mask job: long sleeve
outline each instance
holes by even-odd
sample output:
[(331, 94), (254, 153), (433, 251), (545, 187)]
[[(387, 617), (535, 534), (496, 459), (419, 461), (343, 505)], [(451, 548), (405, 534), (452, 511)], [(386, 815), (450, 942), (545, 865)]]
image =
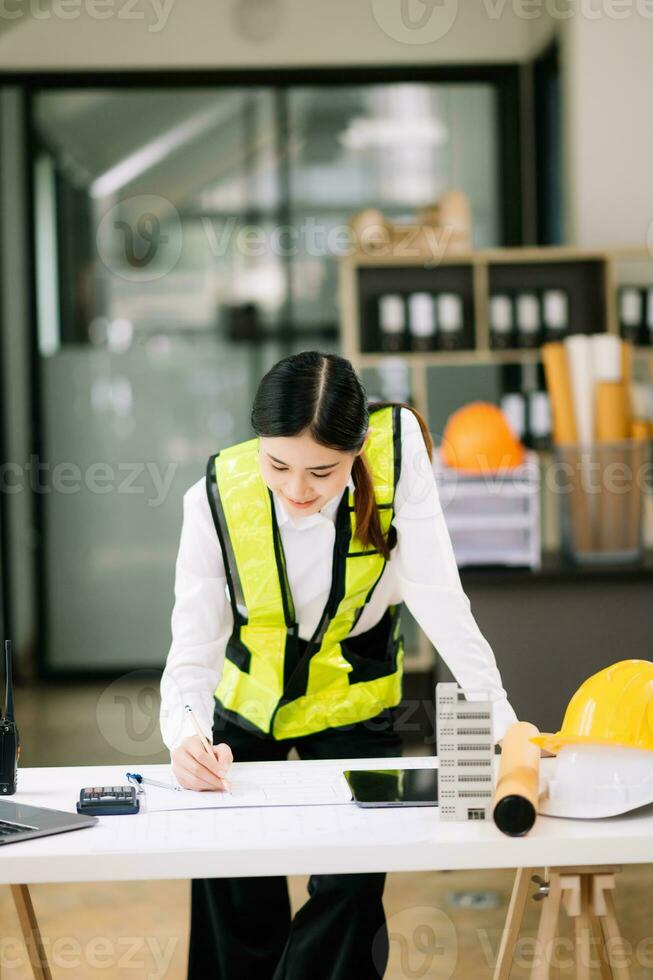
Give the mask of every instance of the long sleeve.
[(161, 682), (161, 702), (160, 725), (164, 743), (171, 750), (190, 734), (196, 734), (191, 719), (184, 714), (184, 705), (189, 703), (203, 731), (211, 741), (214, 703), (213, 693), (221, 677), (226, 645), (233, 628), (233, 615), (226, 591), (226, 579), (223, 561), (202, 479), (189, 489), (183, 498), (183, 521), (175, 573), (175, 600), (171, 620), (172, 640)]
[(482, 634), (472, 614), (469, 601), (462, 587), (449, 535), (440, 503), (433, 471), (416, 417), (407, 409), (402, 409), (402, 468), (397, 488), (394, 524), (397, 531), (397, 546), (393, 561), (397, 563), (399, 588), (406, 605), (448, 666), (467, 697), (480, 690), (489, 690), (493, 701), (494, 739), (498, 742), (517, 717), (507, 698), (491, 647)]

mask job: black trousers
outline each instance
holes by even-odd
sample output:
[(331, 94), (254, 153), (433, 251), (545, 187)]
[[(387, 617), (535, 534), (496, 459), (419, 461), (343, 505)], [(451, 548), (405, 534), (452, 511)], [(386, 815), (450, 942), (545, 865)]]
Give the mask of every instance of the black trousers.
[[(199, 879), (192, 880), (190, 940), (188, 974), (190, 980), (318, 980), (378, 980), (384, 974), (388, 956), (388, 937), (382, 901), (386, 873), (311, 875), (308, 885), (309, 898), (292, 920), (286, 877), (262, 877)], [(279, 741), (251, 733), (216, 713), (213, 728), (213, 743), (225, 742), (231, 746), (235, 761), (284, 761), (293, 745), (302, 759), (316, 759), (401, 756), (402, 742), (394, 727), (396, 710), (388, 709), (369, 721), (329, 729), (312, 735)]]

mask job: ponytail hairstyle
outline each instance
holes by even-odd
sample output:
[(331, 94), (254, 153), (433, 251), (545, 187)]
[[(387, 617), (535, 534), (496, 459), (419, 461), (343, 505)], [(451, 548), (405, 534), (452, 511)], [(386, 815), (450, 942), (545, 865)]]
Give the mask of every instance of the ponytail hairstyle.
[[(317, 443), (341, 452), (356, 453), (361, 449), (368, 429), (369, 410), (366, 392), (351, 363), (341, 356), (313, 351), (306, 351), (282, 359), (269, 370), (259, 383), (251, 414), (251, 423), (256, 436), (271, 437), (291, 437), (308, 431)], [(374, 495), (371, 475), (365, 456), (363, 452), (354, 459), (352, 474), (355, 489), (355, 508), (357, 535), (364, 547), (376, 549), (387, 561), (390, 555), (390, 547), (382, 531)], [(419, 412), (405, 403), (374, 403), (373, 408), (399, 405), (412, 411), (418, 421), (430, 460), (433, 446), (427, 424)]]

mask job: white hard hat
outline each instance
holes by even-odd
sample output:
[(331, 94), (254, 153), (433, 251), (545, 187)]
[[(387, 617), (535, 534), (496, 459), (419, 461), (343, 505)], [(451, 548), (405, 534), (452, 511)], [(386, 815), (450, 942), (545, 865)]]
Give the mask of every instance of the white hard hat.
[(653, 751), (629, 747), (594, 744), (570, 744), (560, 748), (549, 778), (543, 777), (537, 813), (552, 816), (575, 818), (597, 818), (614, 816), (653, 802)]

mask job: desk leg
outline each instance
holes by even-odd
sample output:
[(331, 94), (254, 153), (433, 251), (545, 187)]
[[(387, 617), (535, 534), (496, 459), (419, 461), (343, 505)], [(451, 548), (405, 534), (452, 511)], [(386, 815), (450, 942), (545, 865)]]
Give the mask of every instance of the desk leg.
[(37, 919), (32, 902), (28, 886), (23, 884), (9, 886), (11, 891), (34, 976), (36, 980), (53, 980), (43, 945)]
[(492, 980), (508, 980), (512, 966), (515, 946), (519, 936), (526, 903), (531, 876), (535, 869), (527, 868), (519, 868), (516, 873), (507, 916), (502, 935), (496, 964)]

